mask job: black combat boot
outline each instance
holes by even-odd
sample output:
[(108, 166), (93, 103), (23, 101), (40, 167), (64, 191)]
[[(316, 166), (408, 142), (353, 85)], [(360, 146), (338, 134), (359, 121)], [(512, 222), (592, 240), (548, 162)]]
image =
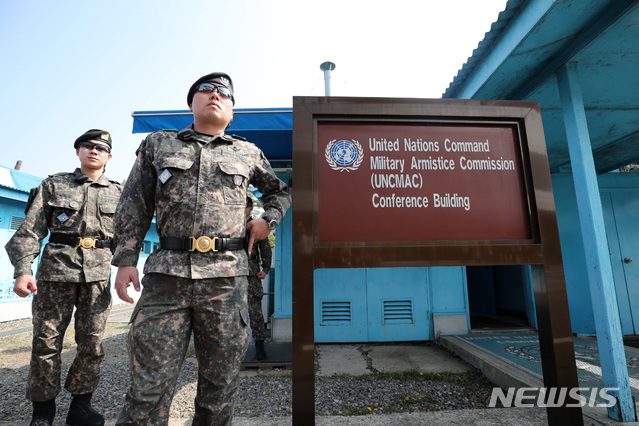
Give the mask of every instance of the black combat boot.
[(55, 398), (50, 400), (41, 402), (33, 402), (33, 413), (31, 422), (29, 426), (52, 426), (56, 411)]
[(265, 360), (266, 358), (266, 354), (264, 344), (264, 340), (257, 340), (255, 341), (256, 355), (256, 359), (260, 361)]
[(92, 408), (91, 403), (92, 393), (87, 393), (89, 394), (74, 395), (70, 405), (68, 414), (66, 420), (66, 424), (70, 426), (104, 426), (105, 421), (103, 416)]

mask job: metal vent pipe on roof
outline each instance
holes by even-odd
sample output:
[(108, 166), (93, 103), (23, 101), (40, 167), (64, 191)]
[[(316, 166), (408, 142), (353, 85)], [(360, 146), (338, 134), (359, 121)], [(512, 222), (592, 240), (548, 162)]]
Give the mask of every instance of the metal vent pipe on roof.
[(328, 61), (326, 62), (325, 62), (320, 65), (320, 69), (324, 72), (325, 90), (325, 96), (329, 96), (331, 95), (330, 84), (330, 71), (334, 70), (336, 66), (334, 63)]

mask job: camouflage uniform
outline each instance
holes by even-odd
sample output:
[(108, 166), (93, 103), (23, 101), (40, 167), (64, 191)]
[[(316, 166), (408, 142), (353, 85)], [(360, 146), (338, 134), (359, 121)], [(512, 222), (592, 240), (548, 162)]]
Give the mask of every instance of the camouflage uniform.
[(265, 322), (262, 310), (262, 300), (264, 293), (263, 291), (262, 280), (256, 276), (262, 270), (267, 274), (269, 273), (272, 259), (272, 251), (269, 243), (268, 238), (261, 241), (254, 243), (249, 260), (248, 293), (248, 305), (251, 329), (254, 340), (266, 340)]
[[(111, 252), (109, 248), (87, 248), (50, 242), (44, 248), (36, 276), (38, 291), (33, 298), (33, 341), (31, 362), (27, 386), (27, 398), (33, 401), (45, 401), (55, 398), (60, 391), (61, 357), (62, 342), (75, 305), (75, 324), (77, 355), (68, 373), (64, 388), (73, 394), (90, 394), (98, 387), (100, 363), (104, 355), (101, 342), (104, 329), (111, 306), (110, 281), (111, 263)], [(49, 232), (72, 237), (92, 237), (102, 240), (110, 240), (113, 236), (113, 217), (122, 189), (120, 184), (103, 175), (96, 181), (92, 181), (77, 168), (73, 173), (61, 173), (50, 176), (43, 181), (29, 201), (25, 220), (6, 245), (8, 256), (15, 269), (14, 276), (32, 275), (31, 265), (40, 252), (41, 242)]]
[[(194, 252), (159, 248), (145, 262), (142, 294), (132, 315), (128, 343), (132, 377), (132, 382), (117, 424), (154, 425), (167, 423), (178, 374), (193, 332), (195, 341), (195, 350), (199, 365), (198, 386), (193, 424), (231, 425), (239, 369), (248, 345), (248, 321), (247, 290), (248, 260), (245, 250)], [(161, 131), (149, 135), (137, 149), (137, 158), (126, 184), (116, 215), (116, 249), (113, 260), (114, 265), (136, 266), (143, 240), (155, 212), (157, 233), (161, 237), (181, 238), (198, 236), (241, 238), (245, 235), (244, 209), (248, 184), (254, 184), (263, 194), (264, 206), (269, 215), (279, 221), (291, 203), (285, 184), (276, 177), (264, 155), (255, 145), (228, 135), (209, 136), (194, 132), (192, 125), (179, 132)]]

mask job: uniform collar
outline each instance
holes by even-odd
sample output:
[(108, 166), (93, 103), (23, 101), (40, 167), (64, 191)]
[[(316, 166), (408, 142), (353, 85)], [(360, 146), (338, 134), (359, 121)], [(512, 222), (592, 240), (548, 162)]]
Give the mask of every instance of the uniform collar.
[[(80, 168), (76, 168), (73, 173), (74, 177), (74, 179), (78, 182), (83, 183), (89, 181), (89, 180), (88, 176), (83, 173)], [(104, 186), (109, 186), (109, 179), (105, 176), (104, 172), (94, 183)]]
[(208, 143), (214, 140), (219, 139), (225, 142), (232, 142), (233, 138), (227, 135), (223, 132), (219, 135), (208, 135), (196, 132), (193, 128), (193, 124), (192, 124), (178, 132), (178, 138), (185, 141), (188, 140), (195, 140), (204, 143)]
[(88, 176), (83, 173), (82, 172), (80, 168), (76, 168), (73, 173), (74, 175), (74, 179), (79, 182), (84, 182), (88, 180)]

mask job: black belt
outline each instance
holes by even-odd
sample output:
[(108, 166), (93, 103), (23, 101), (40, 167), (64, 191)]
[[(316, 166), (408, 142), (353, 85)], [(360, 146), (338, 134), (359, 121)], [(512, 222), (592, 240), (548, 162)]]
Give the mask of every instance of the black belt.
[(111, 240), (101, 240), (94, 238), (88, 237), (84, 238), (80, 237), (75, 237), (59, 234), (51, 234), (49, 241), (50, 242), (69, 245), (74, 246), (81, 246), (85, 248), (111, 248)]
[(200, 252), (216, 251), (239, 250), (245, 248), (245, 238), (224, 238), (203, 236), (196, 239), (195, 237), (178, 238), (166, 237), (160, 237), (160, 249), (194, 251), (196, 250)]

